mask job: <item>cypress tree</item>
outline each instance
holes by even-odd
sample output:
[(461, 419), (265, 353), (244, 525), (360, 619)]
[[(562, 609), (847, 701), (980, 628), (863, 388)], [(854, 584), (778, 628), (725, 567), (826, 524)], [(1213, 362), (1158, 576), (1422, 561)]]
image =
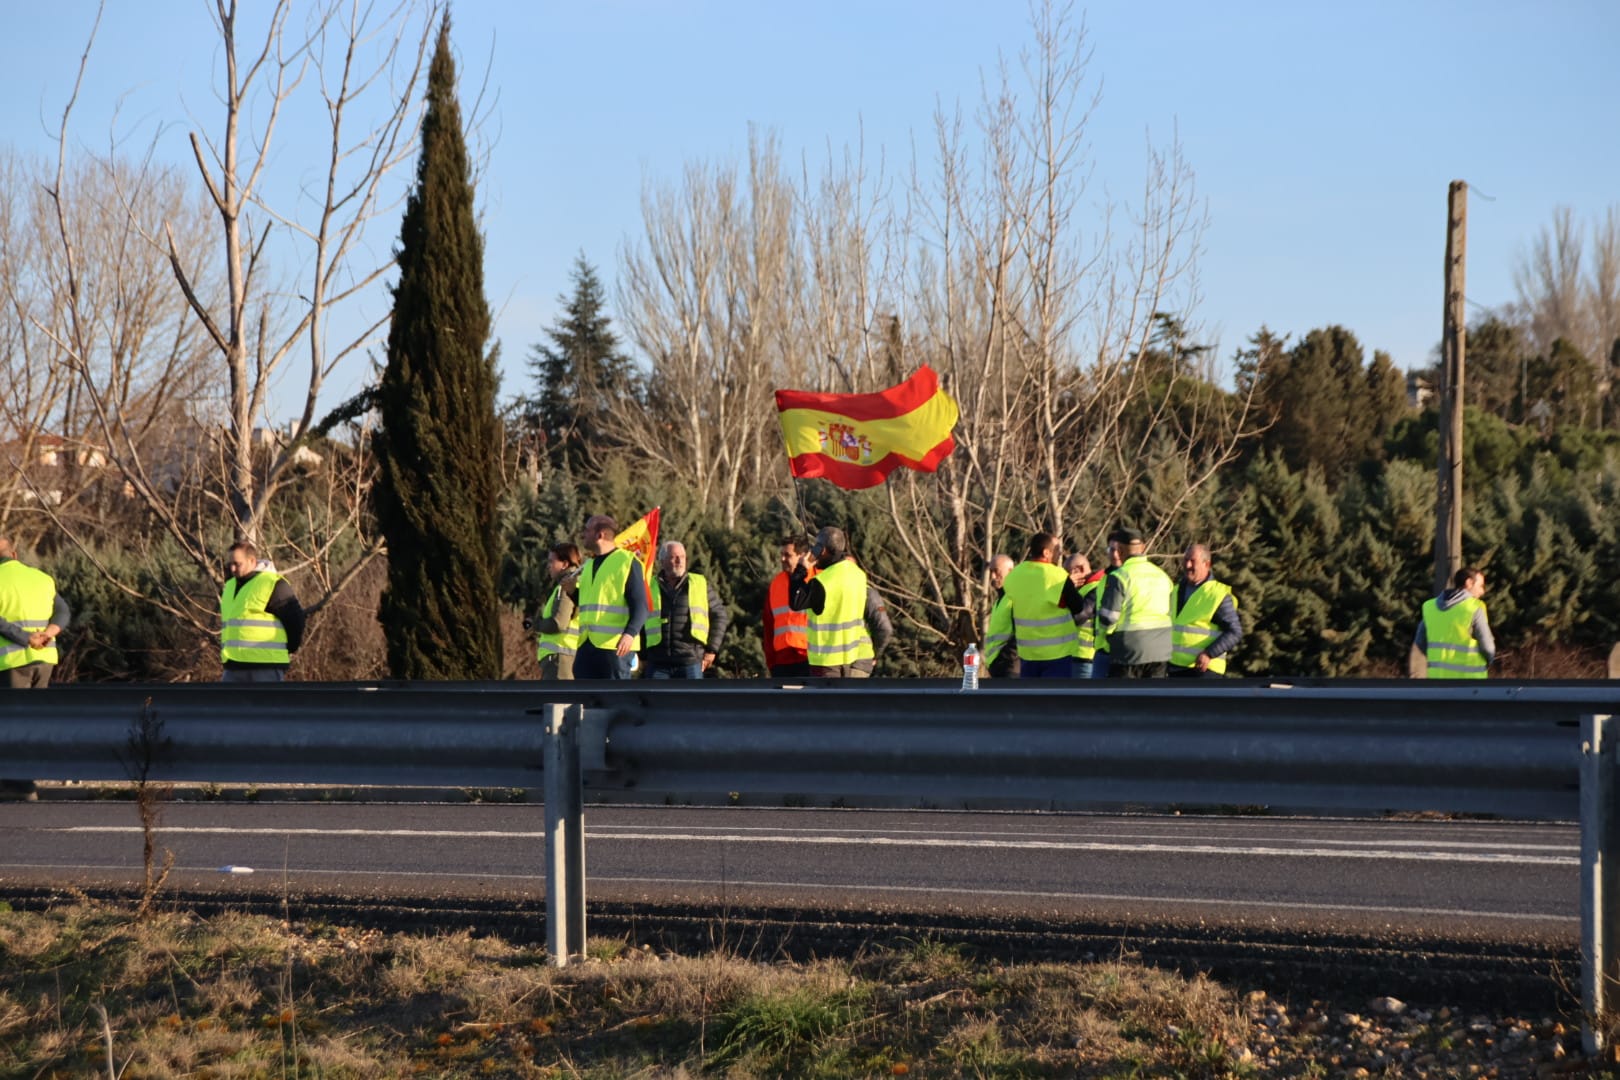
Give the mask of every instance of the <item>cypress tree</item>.
[(500, 677), (502, 652), (496, 582), (499, 427), (495, 410), (496, 376), (493, 356), (484, 352), (491, 322), (482, 282), (483, 243), (475, 221), (473, 187), (462, 128), (447, 14), (442, 22), (430, 69), (416, 183), (408, 198), (397, 255), (400, 271), (379, 398), (382, 426), (376, 441), (379, 469), (374, 508), (389, 551), (389, 579), (379, 609), (392, 676), (413, 679), (491, 679)]

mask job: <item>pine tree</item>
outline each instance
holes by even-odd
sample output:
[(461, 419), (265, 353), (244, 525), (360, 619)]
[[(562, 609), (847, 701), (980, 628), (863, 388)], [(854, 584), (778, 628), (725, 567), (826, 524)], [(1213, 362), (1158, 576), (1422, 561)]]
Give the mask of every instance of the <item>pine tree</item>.
[(483, 242), (475, 221), (473, 188), (463, 134), (447, 15), (442, 22), (430, 70), (417, 178), (403, 218), (386, 367), (378, 394), (382, 425), (377, 441), (379, 475), (374, 507), (389, 549), (389, 580), (378, 613), (386, 635), (389, 671), (397, 679), (491, 679), (500, 677), (502, 652), (496, 584), (499, 427), (495, 411), (496, 374), (492, 357), (484, 352), (491, 322), (482, 279)]
[(526, 402), (526, 419), (540, 432), (549, 462), (579, 470), (597, 462), (600, 452), (613, 445), (609, 405), (614, 398), (633, 392), (633, 377), (630, 360), (623, 354), (606, 312), (603, 288), (594, 269), (580, 253), (570, 274), (575, 287), (571, 298), (559, 297), (566, 309), (553, 327), (545, 331), (551, 345), (534, 345), (529, 363), (539, 392)]

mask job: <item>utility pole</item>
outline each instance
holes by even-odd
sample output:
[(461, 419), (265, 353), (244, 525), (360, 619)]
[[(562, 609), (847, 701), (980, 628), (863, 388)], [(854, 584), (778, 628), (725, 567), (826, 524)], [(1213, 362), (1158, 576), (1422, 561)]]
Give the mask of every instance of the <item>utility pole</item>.
[(1463, 420), (1466, 337), (1465, 291), (1467, 183), (1456, 179), (1450, 183), (1448, 198), (1448, 221), (1444, 271), (1444, 307), (1443, 324), (1435, 548), (1435, 595), (1442, 595), (1462, 563)]

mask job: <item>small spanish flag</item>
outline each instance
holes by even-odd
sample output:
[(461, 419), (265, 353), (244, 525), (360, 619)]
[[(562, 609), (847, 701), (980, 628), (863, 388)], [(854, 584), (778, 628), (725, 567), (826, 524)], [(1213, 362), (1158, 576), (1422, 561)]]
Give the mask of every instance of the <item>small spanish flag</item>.
[(844, 489), (864, 489), (882, 483), (895, 468), (902, 466), (931, 473), (955, 449), (951, 433), (959, 415), (957, 403), (939, 388), (937, 374), (926, 365), (907, 381), (880, 392), (861, 394), (826, 394), (789, 390), (774, 392), (792, 476), (799, 478), (822, 477)]
[(644, 579), (647, 586), (650, 601), (652, 577), (657, 554), (660, 516), (660, 508), (656, 508), (615, 535), (615, 544), (619, 548), (630, 552), (642, 566)]

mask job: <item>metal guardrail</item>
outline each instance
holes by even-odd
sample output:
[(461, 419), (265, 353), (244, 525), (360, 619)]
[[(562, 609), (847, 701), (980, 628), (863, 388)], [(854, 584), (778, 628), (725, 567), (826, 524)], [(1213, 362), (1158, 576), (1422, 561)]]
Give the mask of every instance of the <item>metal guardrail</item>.
[(1001, 683), (967, 694), (948, 683), (876, 680), (805, 685), (709, 682), (694, 684), (364, 684), (73, 686), (0, 698), (0, 776), (89, 781), (129, 780), (132, 734), (145, 710), (162, 725), (148, 778), (159, 781), (514, 787), (546, 786), (548, 901), (553, 957), (561, 964), (584, 949), (584, 797), (736, 801), (782, 797), (809, 804), (1058, 808), (1150, 804), (1258, 805), (1331, 810), (1433, 810), (1583, 821), (1583, 915), (1588, 1001), (1592, 1015), (1606, 1015), (1620, 907), (1620, 826), (1614, 825), (1614, 758), (1620, 742), (1620, 688), (1613, 683), (1520, 684), (1387, 682), (1298, 685), (1235, 681), (1216, 683)]

